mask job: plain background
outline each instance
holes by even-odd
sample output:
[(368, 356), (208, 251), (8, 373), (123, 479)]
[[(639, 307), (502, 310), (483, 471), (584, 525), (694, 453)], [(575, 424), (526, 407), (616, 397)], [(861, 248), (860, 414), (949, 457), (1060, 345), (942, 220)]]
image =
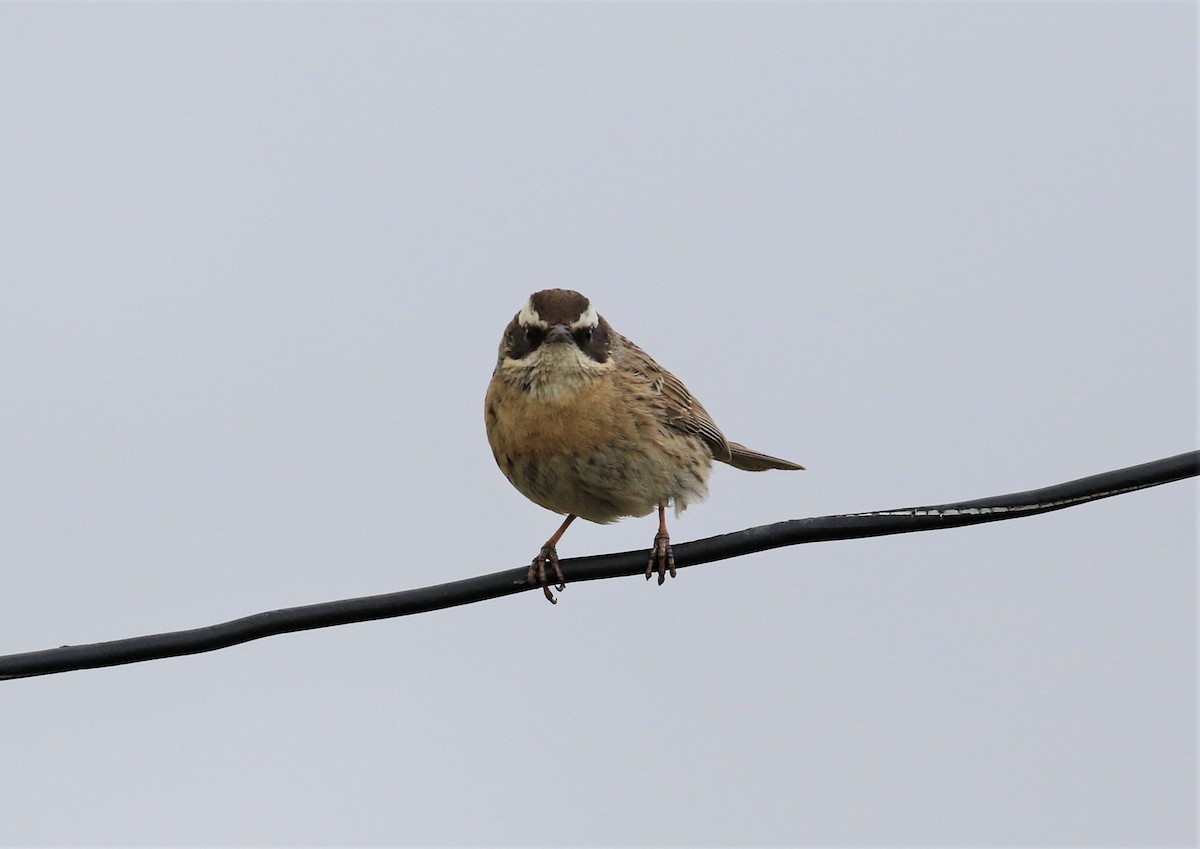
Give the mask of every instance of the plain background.
[[(1047, 485), (1196, 448), (1196, 9), (1194, 4), (375, 4), (0, 5), (0, 651), (15, 652), (205, 625), (268, 609), (427, 585), (525, 564), (560, 520), (522, 499), (495, 468), (483, 434), (482, 398), (502, 329), (532, 290), (561, 285), (584, 291), (608, 319), (686, 381), (731, 438), (808, 465), (806, 473), (753, 475), (716, 468), (710, 498), (671, 524), (678, 542), (787, 518), (951, 501)], [(1196, 841), (1196, 484), (1187, 481), (1035, 518), (940, 533), (804, 546), (687, 570), (662, 589), (636, 578), (570, 586), (554, 608), (534, 592), (435, 614), (280, 637), (200, 656), (0, 684), (0, 842), (22, 844), (488, 844), (1167, 845)], [(655, 527), (652, 519), (571, 528), (562, 556), (648, 547)]]

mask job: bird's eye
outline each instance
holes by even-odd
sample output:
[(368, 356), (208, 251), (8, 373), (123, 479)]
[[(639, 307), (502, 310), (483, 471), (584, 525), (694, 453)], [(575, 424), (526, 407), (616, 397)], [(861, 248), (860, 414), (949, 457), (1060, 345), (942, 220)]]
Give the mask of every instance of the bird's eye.
[(593, 328), (587, 328), (578, 332), (577, 337), (580, 344), (587, 344), (591, 342), (593, 337)]

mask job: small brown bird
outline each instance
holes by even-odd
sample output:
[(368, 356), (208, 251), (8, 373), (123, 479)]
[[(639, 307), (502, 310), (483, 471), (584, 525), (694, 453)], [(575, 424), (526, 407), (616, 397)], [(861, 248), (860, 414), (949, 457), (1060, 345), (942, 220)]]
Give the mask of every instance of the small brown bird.
[(509, 481), (532, 502), (567, 517), (529, 566), (528, 581), (540, 585), (549, 601), (556, 603), (545, 568), (553, 569), (557, 590), (565, 589), (555, 545), (576, 517), (604, 524), (626, 516), (645, 516), (657, 508), (659, 524), (646, 569), (647, 580), (657, 571), (659, 584), (676, 573), (665, 517), (666, 505), (672, 503), (678, 516), (692, 500), (703, 500), (713, 459), (747, 471), (799, 470), (803, 467), (727, 440), (704, 408), (681, 382), (630, 340), (616, 332), (583, 295), (570, 290), (550, 289), (533, 294), (505, 329), (495, 369), (486, 394), (486, 431), (496, 462)]

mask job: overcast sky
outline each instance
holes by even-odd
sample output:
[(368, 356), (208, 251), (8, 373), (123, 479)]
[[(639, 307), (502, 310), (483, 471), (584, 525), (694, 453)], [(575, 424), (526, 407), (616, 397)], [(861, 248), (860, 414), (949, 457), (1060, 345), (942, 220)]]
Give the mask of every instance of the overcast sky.
[[(0, 4), (0, 654), (206, 625), (265, 610), (428, 585), (526, 564), (560, 519), (523, 499), (495, 468), (483, 431), (483, 396), (502, 329), (531, 291), (556, 285), (582, 290), (607, 319), (685, 381), (730, 438), (807, 465), (805, 473), (714, 471), (711, 497), (670, 524), (676, 543), (789, 518), (954, 501), (1046, 485), (1196, 449), (1196, 5), (1185, 3), (442, 4)], [(278, 637), (209, 654), (0, 684), (0, 844), (1163, 845), (1196, 841), (1196, 483), (1187, 481), (1043, 516), (943, 532), (796, 547), (685, 570), (663, 588), (632, 578), (568, 586), (555, 608), (535, 592), (427, 615)], [(656, 527), (650, 518), (572, 527), (558, 549), (564, 557), (648, 547)]]

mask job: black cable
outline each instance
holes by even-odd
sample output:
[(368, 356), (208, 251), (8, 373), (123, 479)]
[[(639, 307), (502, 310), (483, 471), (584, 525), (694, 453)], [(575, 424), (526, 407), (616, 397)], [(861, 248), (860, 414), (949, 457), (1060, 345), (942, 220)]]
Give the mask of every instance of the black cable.
[[(283, 633), (421, 613), (500, 597), (536, 588), (526, 582), (527, 565), (517, 568), (435, 586), (265, 612), (207, 627), (91, 644), (0, 656), (0, 679), (20, 678), (205, 652)], [(1200, 475), (1200, 450), (1164, 459), (1040, 489), (952, 504), (791, 520), (673, 546), (677, 564), (680, 568), (795, 544), (941, 529), (1043, 513)], [(560, 564), (569, 583), (643, 574), (647, 563), (645, 550), (562, 560)]]

